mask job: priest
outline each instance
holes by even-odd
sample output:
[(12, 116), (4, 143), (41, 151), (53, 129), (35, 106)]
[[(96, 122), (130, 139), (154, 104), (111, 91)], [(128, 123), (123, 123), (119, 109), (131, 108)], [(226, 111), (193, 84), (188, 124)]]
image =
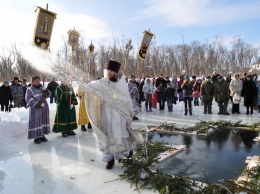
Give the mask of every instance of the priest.
[(81, 125), (81, 130), (83, 131), (87, 131), (85, 125), (88, 125), (88, 128), (91, 128), (90, 122), (86, 111), (85, 98), (84, 92), (83, 88), (79, 85), (76, 91), (76, 95), (79, 99), (79, 103), (78, 118), (78, 125)]
[(27, 107), (30, 107), (29, 112), (29, 124), (28, 139), (33, 139), (34, 137), (34, 143), (39, 144), (42, 142), (46, 142), (48, 141), (45, 135), (50, 133), (49, 111), (48, 102), (47, 104), (46, 98), (48, 98), (51, 96), (51, 92), (45, 88), (40, 85), (40, 78), (39, 76), (35, 76), (33, 77), (32, 78), (32, 86), (27, 89), (25, 97), (27, 103)]
[(76, 105), (78, 104), (77, 99), (73, 90), (72, 86), (69, 85), (66, 81), (62, 81), (60, 86), (56, 89), (55, 93), (55, 97), (57, 101), (57, 109), (53, 128), (53, 132), (56, 133), (62, 133), (62, 137), (66, 137), (69, 135), (76, 135), (76, 134), (73, 130), (77, 129), (78, 127), (76, 119), (76, 115), (75, 106)]
[(91, 85), (85, 88), (89, 88), (86, 95), (87, 99), (86, 101), (88, 114), (92, 127), (96, 134), (98, 139), (100, 149), (103, 151), (103, 161), (107, 162), (106, 169), (112, 169), (114, 165), (115, 160), (119, 160), (126, 156), (127, 157), (131, 157), (133, 154), (133, 149), (136, 143), (142, 143), (143, 139), (139, 132), (133, 131), (130, 127), (133, 116), (133, 106), (127, 86), (125, 82), (125, 77), (120, 69), (121, 64), (115, 61), (109, 60), (107, 67), (107, 77), (90, 84)]

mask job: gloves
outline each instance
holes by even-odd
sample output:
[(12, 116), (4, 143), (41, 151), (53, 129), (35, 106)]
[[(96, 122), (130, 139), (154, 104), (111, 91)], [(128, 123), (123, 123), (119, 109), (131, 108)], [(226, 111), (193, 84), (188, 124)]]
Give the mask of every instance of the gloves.
[(45, 104), (43, 103), (41, 103), (41, 107), (44, 108), (45, 106)]
[(48, 90), (47, 89), (47, 88), (43, 86), (42, 89), (44, 91)]
[(33, 107), (38, 109), (41, 108), (41, 104), (43, 103), (39, 102)]
[(131, 123), (132, 123), (132, 120), (130, 119), (126, 119), (126, 126), (129, 127), (130, 127)]
[(70, 110), (73, 109), (74, 105), (72, 103), (70, 106)]

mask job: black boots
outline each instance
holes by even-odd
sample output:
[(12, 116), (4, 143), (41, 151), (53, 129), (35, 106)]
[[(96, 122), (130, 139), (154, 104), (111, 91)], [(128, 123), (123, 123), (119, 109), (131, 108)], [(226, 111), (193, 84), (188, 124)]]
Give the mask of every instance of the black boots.
[(87, 131), (85, 125), (81, 125), (81, 131)]
[(112, 169), (114, 165), (114, 161), (115, 163), (114, 159), (114, 157), (112, 160), (107, 163), (106, 168), (107, 169)]
[(239, 104), (233, 104), (232, 107), (232, 114), (236, 114), (234, 113), (240, 114), (239, 108)]
[(133, 152), (134, 151), (130, 150), (129, 155), (128, 154), (127, 158), (131, 158), (133, 156)]
[(62, 136), (65, 137), (69, 136), (68, 135), (72, 136), (77, 134), (73, 131), (68, 131), (70, 132), (62, 132)]
[(139, 120), (138, 117), (134, 116), (133, 115), (133, 120)]
[(41, 137), (41, 142), (47, 142), (49, 140), (44, 136)]
[(34, 143), (37, 144), (41, 144), (41, 142), (46, 142), (49, 140), (44, 136), (40, 137), (38, 137), (34, 139)]
[(88, 125), (88, 129), (92, 129), (92, 127), (89, 121)]
[(258, 113), (260, 113), (260, 105), (258, 105)]
[(72, 136), (76, 135), (77, 134), (73, 131), (70, 131), (66, 134)]
[[(192, 114), (192, 109), (190, 107), (189, 112), (191, 116)], [(187, 115), (188, 111), (189, 110), (185, 109), (185, 114), (183, 115)]]
[[(246, 113), (248, 116), (249, 112), (249, 106), (247, 106), (246, 109), (247, 111)], [(253, 114), (253, 107), (250, 107), (250, 113)]]
[(199, 106), (199, 100), (198, 99), (194, 99), (194, 106)]
[(41, 137), (37, 137), (39, 138), (35, 138), (34, 141), (35, 144), (41, 144)]

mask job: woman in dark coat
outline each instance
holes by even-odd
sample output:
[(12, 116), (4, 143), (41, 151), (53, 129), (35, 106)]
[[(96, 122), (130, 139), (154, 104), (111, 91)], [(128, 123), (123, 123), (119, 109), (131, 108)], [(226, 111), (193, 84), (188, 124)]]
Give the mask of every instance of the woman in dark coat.
[(159, 86), (159, 88), (158, 86), (156, 93), (157, 91), (158, 97), (158, 101), (160, 109), (160, 110), (164, 110), (165, 102), (165, 88), (161, 82)]
[(251, 75), (247, 75), (246, 78), (246, 79), (243, 84), (242, 91), (242, 96), (244, 96), (244, 106), (246, 106), (247, 110), (246, 114), (249, 114), (249, 106), (250, 108), (251, 113), (250, 111), (250, 113), (253, 114), (253, 108), (257, 94), (257, 89), (255, 84), (252, 79)]
[(5, 81), (3, 85), (0, 88), (0, 97), (1, 111), (2, 111), (8, 112), (9, 100), (11, 104), (13, 99), (12, 96), (11, 89), (9, 85), (8, 81)]

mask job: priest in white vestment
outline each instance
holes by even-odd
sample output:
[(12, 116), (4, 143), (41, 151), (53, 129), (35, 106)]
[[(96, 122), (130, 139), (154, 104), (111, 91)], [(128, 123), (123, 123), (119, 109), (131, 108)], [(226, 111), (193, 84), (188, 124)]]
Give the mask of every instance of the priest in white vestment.
[(139, 132), (132, 130), (130, 126), (132, 122), (133, 114), (133, 107), (132, 103), (126, 82), (125, 76), (123, 74), (120, 70), (121, 64), (115, 61), (109, 61), (107, 67), (107, 77), (90, 84), (87, 88), (91, 88), (86, 96), (87, 109), (90, 120), (92, 127), (96, 134), (98, 139), (100, 148), (103, 153), (103, 161), (107, 162), (106, 169), (112, 169), (114, 165), (114, 161), (120, 159), (124, 157), (130, 157), (134, 154), (132, 150), (137, 143), (142, 143), (143, 139)]

